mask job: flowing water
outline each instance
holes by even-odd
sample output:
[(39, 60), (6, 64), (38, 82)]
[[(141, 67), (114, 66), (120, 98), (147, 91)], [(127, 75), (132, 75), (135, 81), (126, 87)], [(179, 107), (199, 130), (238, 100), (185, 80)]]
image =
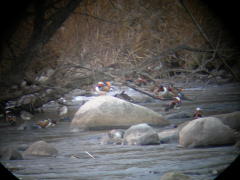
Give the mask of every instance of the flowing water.
[[(0, 162), (5, 166), (17, 177), (23, 179), (114, 179), (132, 179), (136, 180), (143, 179), (159, 179), (165, 173), (171, 171), (180, 171), (188, 175), (197, 180), (209, 180), (213, 179), (235, 159), (239, 153), (239, 150), (233, 146), (227, 146), (204, 148), (181, 148), (177, 142), (168, 144), (163, 144), (151, 146), (104, 145), (100, 145), (100, 138), (105, 135), (106, 131), (84, 131), (74, 132), (70, 130), (69, 126), (70, 122), (59, 122), (56, 127), (51, 128), (20, 131), (13, 127), (7, 127), (2, 125), (0, 128), (1, 133), (0, 142), (0, 147), (9, 146), (14, 146), (21, 150), (38, 140), (43, 140), (53, 145), (58, 151), (57, 157), (49, 157), (29, 156), (22, 160), (6, 160)], [(163, 104), (167, 102), (155, 101), (141, 104), (167, 116), (184, 112), (191, 113), (198, 105), (202, 108), (206, 116), (208, 115), (232, 112), (240, 109), (240, 86), (236, 84), (232, 85), (198, 88), (190, 88), (185, 90), (185, 94), (194, 101), (184, 101), (181, 108), (167, 113), (163, 112)], [(39, 119), (50, 117), (56, 118), (56, 113), (49, 111), (48, 113), (38, 114), (34, 118)], [(172, 118), (168, 119), (174, 124), (178, 124), (191, 119), (186, 117), (178, 118)], [(78, 107), (74, 106), (71, 111), (74, 113)], [(169, 127), (161, 129), (157, 129), (158, 132)]]

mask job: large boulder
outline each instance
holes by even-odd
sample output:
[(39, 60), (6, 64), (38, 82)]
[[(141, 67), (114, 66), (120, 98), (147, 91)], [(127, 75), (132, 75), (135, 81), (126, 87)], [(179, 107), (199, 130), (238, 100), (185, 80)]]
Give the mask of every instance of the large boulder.
[(76, 113), (71, 123), (71, 127), (77, 127), (85, 129), (106, 129), (117, 128), (128, 127), (135, 124), (143, 123), (147, 123), (151, 125), (163, 126), (169, 124), (167, 120), (166, 120), (159, 114), (149, 109), (142, 106), (130, 103), (121, 99), (110, 96), (99, 96), (89, 101), (82, 106), (80, 108)]
[(156, 131), (151, 127), (147, 124), (145, 123), (141, 123), (143, 124), (139, 124), (131, 126), (130, 128), (125, 131), (124, 136), (124, 144), (133, 145), (151, 145), (160, 144), (160, 142), (159, 137)]
[(24, 155), (28, 155), (45, 156), (53, 156), (57, 155), (58, 151), (50, 144), (46, 143), (48, 142), (42, 141), (38, 141), (34, 143), (28, 147), (24, 153)]
[(182, 146), (187, 147), (199, 147), (210, 146), (225, 145), (232, 144), (236, 142), (236, 133), (229, 127), (221, 122), (218, 118), (212, 117), (207, 117), (205, 118), (201, 118), (194, 120), (190, 122), (180, 130), (179, 135), (179, 142)]
[(230, 126), (229, 127), (238, 131), (240, 131), (240, 111), (237, 111), (235, 112), (223, 114), (215, 115), (212, 117), (216, 117), (220, 119), (222, 123), (223, 122), (226, 125)]

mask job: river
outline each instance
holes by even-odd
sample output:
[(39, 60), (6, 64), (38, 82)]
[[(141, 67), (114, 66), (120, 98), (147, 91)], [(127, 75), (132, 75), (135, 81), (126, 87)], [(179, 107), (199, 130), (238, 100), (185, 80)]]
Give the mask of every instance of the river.
[[(153, 179), (159, 180), (164, 173), (171, 171), (179, 171), (197, 180), (212, 180), (234, 160), (239, 153), (239, 150), (233, 146), (226, 146), (203, 148), (183, 148), (179, 146), (177, 142), (150, 146), (107, 145), (100, 145), (100, 138), (108, 131), (82, 131), (74, 132), (69, 128), (70, 121), (61, 121), (53, 128), (30, 130), (20, 131), (15, 127), (4, 126), (2, 123), (0, 127), (1, 132), (0, 143), (0, 147), (11, 146), (17, 147), (21, 151), (34, 142), (39, 140), (43, 140), (53, 145), (58, 151), (57, 157), (49, 157), (29, 156), (22, 160), (5, 160), (0, 162), (16, 176), (20, 179), (36, 179), (40, 180), (51, 179), (87, 179), (127, 179), (135, 180), (144, 179), (148, 180)], [(240, 110), (240, 84), (227, 84), (229, 85), (186, 88), (183, 92), (194, 101), (183, 101), (182, 108), (167, 113), (163, 112), (163, 101), (156, 100), (146, 103), (139, 103), (143, 105), (167, 116), (175, 114), (192, 112), (195, 108), (200, 106), (204, 111), (205, 116), (230, 112)], [(56, 113), (54, 109), (47, 112), (35, 115), (35, 120), (51, 117), (54, 118)], [(177, 125), (191, 119), (186, 117), (180, 118), (173, 117), (168, 120)], [(73, 115), (78, 106), (74, 106), (70, 108)], [(170, 127), (164, 128), (157, 128), (156, 131), (161, 131)]]

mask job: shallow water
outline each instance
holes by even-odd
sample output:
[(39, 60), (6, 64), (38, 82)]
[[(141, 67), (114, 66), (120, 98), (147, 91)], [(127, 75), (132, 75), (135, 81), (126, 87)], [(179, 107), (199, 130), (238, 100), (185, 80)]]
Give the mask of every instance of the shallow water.
[[(232, 146), (228, 146), (205, 148), (180, 148), (177, 143), (165, 144), (150, 146), (105, 145), (100, 145), (100, 139), (107, 131), (88, 131), (72, 132), (69, 127), (70, 122), (59, 122), (57, 126), (52, 128), (22, 131), (17, 131), (15, 127), (0, 127), (1, 132), (0, 143), (1, 147), (5, 146), (26, 147), (36, 141), (43, 140), (50, 143), (58, 149), (58, 155), (55, 157), (27, 157), (23, 160), (0, 161), (19, 178), (48, 179), (132, 179), (136, 180), (141, 179), (159, 179), (165, 172), (174, 171), (180, 171), (192, 177), (193, 179), (206, 180), (214, 179), (218, 173), (228, 166), (239, 154), (239, 150)], [(184, 93), (195, 101), (184, 101), (181, 108), (167, 113), (163, 112), (163, 104), (168, 103), (164, 101), (156, 101), (141, 104), (165, 115), (170, 114), (184, 112), (190, 113), (198, 106), (202, 107), (206, 115), (225, 113), (240, 110), (240, 96), (239, 85), (231, 85), (233, 86), (210, 87), (191, 89), (186, 89)], [(36, 115), (35, 119), (40, 119), (51, 116), (56, 118), (56, 112), (50, 112)], [(178, 124), (192, 118), (171, 119), (171, 123)], [(78, 108), (73, 106), (72, 113)], [(89, 152), (94, 158), (90, 157)], [(159, 131), (163, 129), (156, 129)]]

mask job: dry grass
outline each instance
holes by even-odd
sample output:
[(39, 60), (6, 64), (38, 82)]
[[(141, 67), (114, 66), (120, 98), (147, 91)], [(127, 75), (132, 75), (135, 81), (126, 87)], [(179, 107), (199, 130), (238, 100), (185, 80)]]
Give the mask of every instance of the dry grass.
[[(189, 16), (177, 0), (135, 0), (131, 1), (125, 0), (84, 0), (80, 7), (73, 13), (44, 48), (34, 62), (28, 67), (32, 75), (36, 74), (47, 67), (50, 67), (54, 69), (63, 67), (67, 64), (80, 65), (95, 70), (100, 70), (105, 67), (116, 65), (124, 71), (128, 72), (139, 67), (143, 64), (148, 64), (142, 68), (143, 70), (149, 66), (153, 67), (162, 64), (163, 68), (156, 71), (160, 76), (164, 78), (165, 68), (178, 68), (190, 71), (199, 67), (212, 57), (212, 53), (197, 52), (180, 49), (171, 52), (158, 60), (151, 61), (157, 59), (165, 51), (183, 44), (195, 48), (210, 50), (205, 40), (201, 35)], [(193, 0), (185, 1), (187, 6), (194, 16), (202, 28), (206, 30), (206, 33), (215, 46), (219, 39), (218, 33), (222, 26), (220, 22), (209, 11), (200, 1)], [(31, 32), (31, 18), (21, 26), (13, 38), (18, 40), (16, 42), (20, 47), (24, 47), (28, 38), (27, 34)], [(218, 50), (223, 55), (228, 57), (232, 55), (232, 49), (226, 51), (229, 47), (230, 41), (226, 33), (222, 32), (221, 39)], [(73, 68), (64, 72), (64, 78), (71, 78), (74, 73), (82, 77), (86, 72), (81, 69)], [(206, 65), (218, 68), (222, 65), (216, 57)], [(16, 48), (16, 53), (21, 53), (21, 48)], [(9, 64), (5, 62), (5, 67)]]

